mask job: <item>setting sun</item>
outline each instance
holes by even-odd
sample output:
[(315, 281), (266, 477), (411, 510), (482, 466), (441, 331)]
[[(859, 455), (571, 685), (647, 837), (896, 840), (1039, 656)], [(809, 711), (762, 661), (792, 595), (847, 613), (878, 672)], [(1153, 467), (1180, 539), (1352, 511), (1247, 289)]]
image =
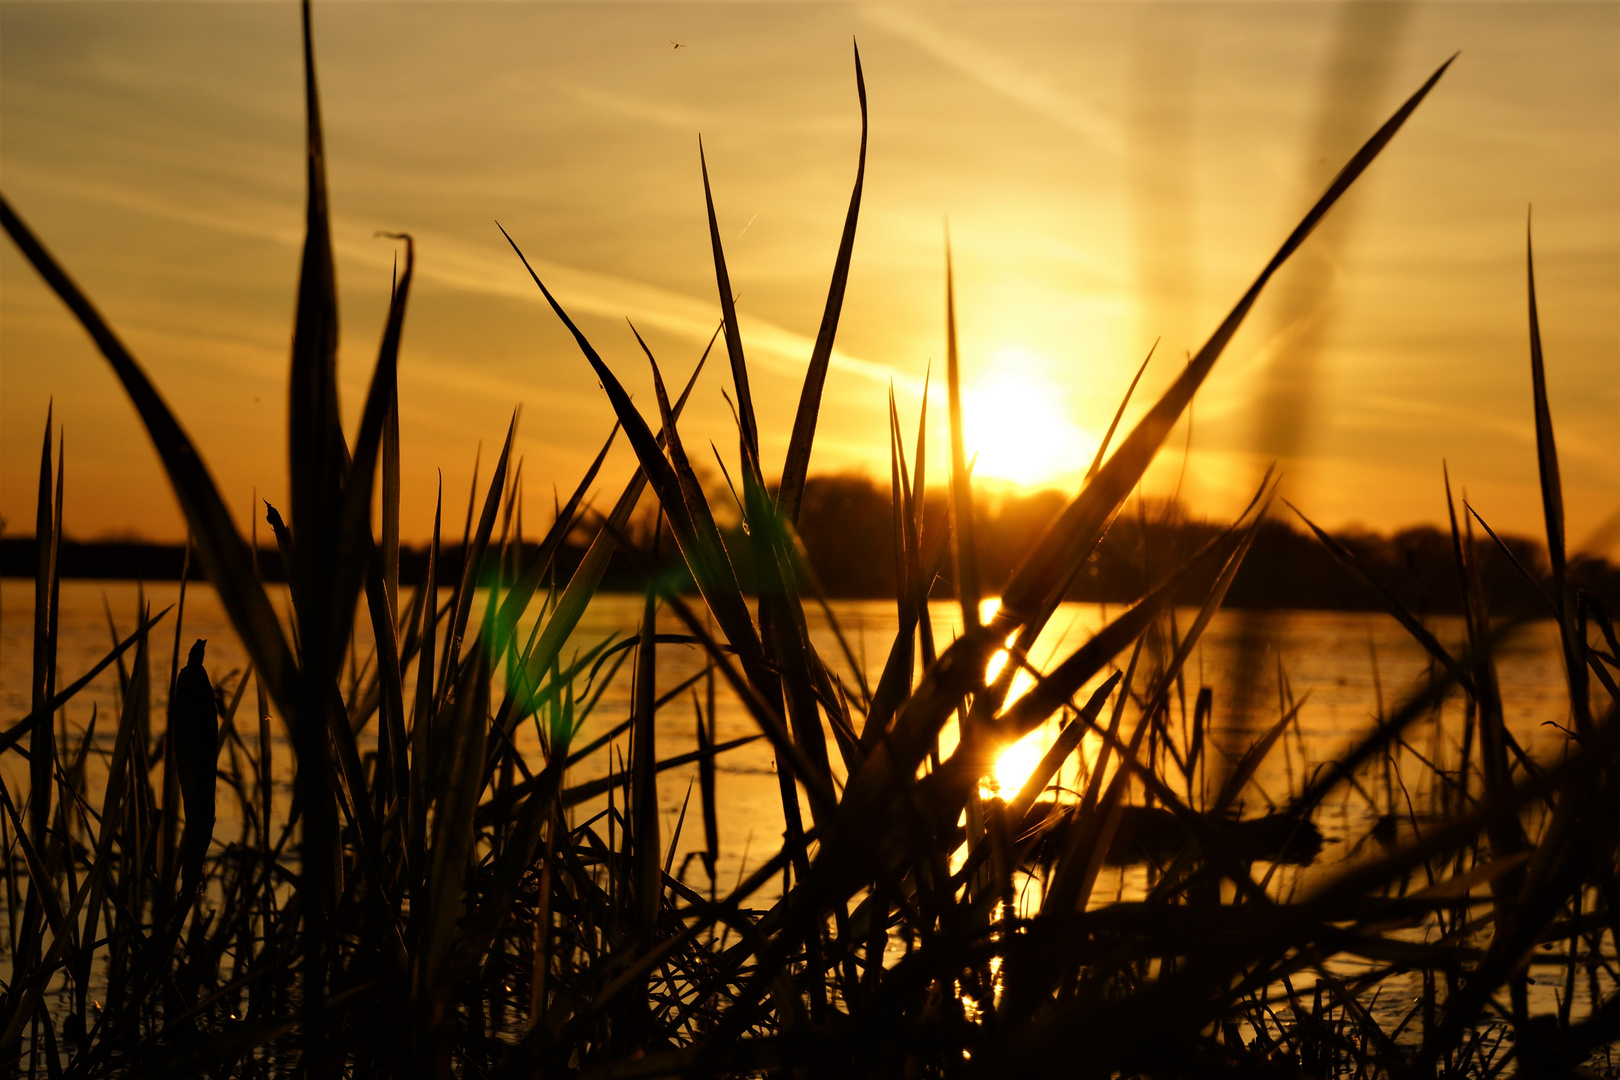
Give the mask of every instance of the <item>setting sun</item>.
[(1010, 799), (1017, 794), (1040, 762), (1046, 749), (1042, 731), (1037, 730), (1005, 748), (998, 757), (992, 771), (981, 783), (981, 797), (998, 796), (1004, 799)]
[(1024, 350), (1010, 347), (997, 350), (991, 368), (963, 390), (964, 434), (969, 455), (978, 456), (973, 472), (976, 477), (1007, 481), (1025, 487), (1039, 486), (1088, 467), (1097, 445), (1095, 437), (1071, 421), (1064, 407), (1065, 392), (1045, 371), (1048, 361)]

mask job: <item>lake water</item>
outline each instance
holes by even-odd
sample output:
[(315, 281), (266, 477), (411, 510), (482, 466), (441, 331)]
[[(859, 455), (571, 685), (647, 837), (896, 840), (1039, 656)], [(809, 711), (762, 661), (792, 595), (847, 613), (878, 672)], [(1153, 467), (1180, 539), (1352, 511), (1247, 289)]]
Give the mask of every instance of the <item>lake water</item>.
[[(1186, 668), (1187, 709), (1200, 685), (1214, 686), (1214, 735), (1231, 741), (1268, 726), (1277, 716), (1279, 670), (1296, 700), (1309, 695), (1299, 713), (1298, 732), (1273, 751), (1244, 800), (1254, 812), (1286, 799), (1308, 770), (1369, 729), (1381, 697), (1389, 710), (1427, 672), (1427, 656), (1393, 620), (1380, 614), (1301, 612), (1255, 614), (1224, 612), (1216, 616)], [(1531, 755), (1544, 758), (1561, 751), (1565, 736), (1551, 724), (1568, 724), (1568, 706), (1556, 626), (1546, 621), (1527, 626), (1498, 651), (1499, 678), (1509, 727)], [(771, 749), (762, 739), (724, 755), (718, 767), (721, 888), (778, 849), (783, 820)], [(110, 646), (109, 611), (120, 635), (133, 629), (141, 587), (129, 582), (65, 581), (61, 590), (59, 686), (77, 678), (104, 656)], [(0, 582), (0, 716), (7, 725), (28, 713), (32, 625), (32, 582), (12, 579)], [(207, 667), (215, 683), (234, 692), (247, 661), (210, 586), (194, 584), (187, 588), (180, 657), (197, 637), (208, 639)], [(875, 683), (898, 627), (892, 602), (837, 601), (832, 611), (870, 682)], [(1046, 668), (1090, 638), (1110, 614), (1099, 605), (1064, 604), (1031, 654), (1036, 668)], [(603, 594), (592, 603), (563, 655), (613, 636), (634, 635), (642, 614), (641, 596)], [(116, 711), (117, 670), (110, 667), (65, 707), (69, 731), (82, 730), (96, 713), (98, 742), (110, 747)], [(1346, 853), (1372, 824), (1373, 807), (1348, 795), (1323, 810), (1322, 828)], [(657, 733), (660, 759), (696, 749), (694, 707), (688, 695), (661, 710)], [(625, 663), (575, 740), (578, 747), (628, 716), (632, 664)], [(1236, 715), (1230, 682), (1244, 625), (1264, 646), (1247, 715)], [(662, 645), (658, 652), (658, 687), (663, 692), (703, 669), (705, 656), (694, 646)], [(755, 723), (722, 683), (718, 688), (716, 726), (721, 742), (758, 733)], [(659, 787), (668, 844), (696, 765), (661, 773)], [(174, 612), (154, 632), (155, 717), (161, 717), (174, 641)], [(852, 687), (855, 682), (823, 612), (807, 612), (815, 644), (826, 661)], [(936, 602), (931, 609), (936, 639), (943, 650), (960, 627), (960, 614), (953, 602)], [(292, 752), (279, 723), (272, 726), (280, 800), (290, 791)], [(703, 846), (701, 819), (695, 799), (678, 842), (678, 858)], [(1415, 753), (1448, 755), (1446, 733), (1435, 748), (1435, 725), (1426, 723), (1407, 738)], [(570, 771), (569, 784), (600, 777), (609, 769), (609, 754), (599, 752)], [(13, 793), (26, 789), (26, 764), (15, 754), (0, 760), (0, 773)], [(178, 583), (145, 585), (144, 598), (158, 610), (178, 600)], [(1431, 628), (1447, 647), (1458, 648), (1463, 629), (1457, 619), (1436, 619)], [(236, 720), (249, 748), (257, 738), (251, 690)], [(542, 759), (534, 725), (525, 724), (517, 741), (537, 770)], [(1455, 732), (1462, 707), (1451, 701), (1441, 731)], [(660, 611), (659, 631), (685, 632), (672, 614)], [(358, 634), (359, 664), (370, 646), (369, 627)], [(601, 806), (585, 802), (574, 813), (580, 822)], [(235, 823), (221, 817), (219, 838), (233, 834)], [(276, 588), (271, 599), (285, 612), (286, 590)], [(695, 861), (687, 880), (697, 884), (703, 873)], [(1029, 740), (1042, 746), (1052, 733), (1044, 729)], [(1182, 612), (1179, 623), (1184, 633), (1193, 613)], [(1172, 726), (1180, 715), (1180, 700), (1172, 703)], [(1095, 758), (1094, 744), (1080, 756)]]

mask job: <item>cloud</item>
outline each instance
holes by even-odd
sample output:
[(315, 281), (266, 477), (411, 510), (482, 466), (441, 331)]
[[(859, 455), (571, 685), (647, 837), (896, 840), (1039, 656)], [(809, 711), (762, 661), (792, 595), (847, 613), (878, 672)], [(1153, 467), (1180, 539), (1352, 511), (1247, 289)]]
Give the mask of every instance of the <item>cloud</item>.
[(956, 34), (918, 16), (912, 8), (886, 4), (865, 6), (860, 9), (867, 20), (910, 42), (939, 61), (1054, 124), (1086, 139), (1095, 149), (1122, 158), (1125, 148), (1124, 134), (1118, 121), (1108, 118), (1085, 101), (1061, 91), (1022, 64), (963, 35)]
[[(719, 317), (717, 299), (701, 299), (620, 275), (583, 269), (540, 258), (525, 250), (532, 266), (570, 314), (630, 319), (643, 329), (654, 329), (703, 345), (713, 336)], [(290, 216), (282, 203), (243, 198), (227, 209), (209, 209), (160, 195), (78, 180), (24, 167), (7, 170), (13, 175), (26, 171), (29, 181), (65, 194), (196, 227), (263, 240), (296, 250), (302, 243), (302, 216)], [(514, 256), (428, 230), (412, 230), (419, 251), (416, 272), (419, 279), (478, 294), (534, 301), (538, 293)], [(748, 359), (801, 379), (814, 346), (813, 338), (743, 312), (738, 318)], [(334, 248), (342, 260), (388, 273), (393, 266), (394, 246), (379, 242), (371, 230), (339, 219), (333, 230)], [(913, 396), (921, 395), (921, 380), (878, 362), (854, 356), (834, 348), (829, 367), (886, 388), (891, 382)]]

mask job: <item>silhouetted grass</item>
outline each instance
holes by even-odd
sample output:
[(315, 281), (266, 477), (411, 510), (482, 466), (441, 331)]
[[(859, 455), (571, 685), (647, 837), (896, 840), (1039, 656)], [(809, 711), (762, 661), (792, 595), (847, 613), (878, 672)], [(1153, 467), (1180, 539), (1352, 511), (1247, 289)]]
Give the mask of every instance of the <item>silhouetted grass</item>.
[[(401, 595), (396, 368), (414, 265), (410, 243), (353, 445), (337, 425), (333, 284), (320, 128), (306, 4), (309, 215), (295, 326), (289, 414), (290, 523), (267, 507), (295, 610), (290, 641), (198, 451), (124, 346), (13, 211), (0, 202), (5, 229), (97, 341), (143, 419), (191, 527), (195, 551), (254, 664), (212, 699), (198, 692), (202, 653), (181, 668), (183, 592), (169, 665), (171, 716), (153, 733), (155, 614), (113, 650), (121, 704), (96, 806), (89, 777), (97, 740), (53, 722), (81, 681), (58, 691), (55, 649), (63, 467), (47, 422), (40, 476), (32, 712), (0, 734), (0, 752), (27, 754), (32, 786), (0, 815), (12, 974), (0, 1013), (0, 1058), (35, 1075), (673, 1076), (678, 1075), (1476, 1076), (1565, 1074), (1620, 1033), (1614, 970), (1620, 799), (1613, 629), (1565, 573), (1555, 447), (1535, 342), (1535, 406), (1552, 575), (1545, 602), (1560, 620), (1573, 731), (1565, 754), (1537, 763), (1513, 741), (1496, 688), (1492, 653), (1516, 628), (1487, 611), (1468, 517), (1454, 518), (1453, 553), (1469, 635), (1453, 656), (1386, 590), (1387, 603), (1434, 659), (1430, 673), (1325, 767), (1291, 776), (1292, 798), (1262, 819), (1233, 820), (1259, 766), (1288, 739), (1302, 703), (1279, 677), (1277, 717), (1232, 761), (1209, 738), (1212, 697), (1187, 664), (1262, 532), (1270, 479), (1235, 523), (1201, 539), (1087, 643), (1035, 672), (1026, 656), (1268, 280), (1388, 142), (1445, 70), (1439, 69), (1357, 153), (1177, 380), (1025, 547), (993, 615), (981, 622), (972, 487), (961, 438), (953, 292), (947, 321), (951, 443), (949, 509), (929, 512), (921, 429), (912, 455), (891, 403), (892, 524), (899, 631), (875, 685), (851, 659), (814, 649), (806, 613), (820, 595), (795, 527), (858, 218), (864, 152), (779, 490), (768, 489), (715, 208), (708, 209), (725, 348), (735, 391), (744, 533), (721, 531), (677, 425), (696, 370), (673, 403), (651, 352), (659, 424), (651, 426), (560, 304), (534, 279), (600, 379), (641, 468), (605, 517), (580, 510), (600, 455), (539, 545), (525, 544), (507, 437), (483, 496), (468, 501), (459, 569), (444, 564), (441, 505), (423, 584)], [(719, 851), (714, 763), (716, 683), (738, 698), (777, 757), (784, 845), (729, 891), (711, 877)], [(655, 714), (691, 701), (698, 738), (698, 807), (676, 827), (705, 830), (708, 895), (680, 880), (658, 812), (657, 773), (685, 757), (659, 748)], [(616, 553), (650, 571), (673, 543), (697, 594), (651, 574), (635, 642), (563, 653)], [(1298, 879), (1277, 871), (1308, 847), (1323, 800), (1355, 794), (1377, 812), (1377, 854)], [(1028, 783), (1004, 803), (978, 787), (1003, 746), (1056, 718), (1062, 733)], [(575, 745), (605, 686), (628, 663), (632, 706), (607, 737)], [(928, 618), (927, 598), (949, 564), (965, 629), (941, 649)], [(657, 649), (674, 641), (702, 647), (708, 667), (686, 686), (658, 686)], [(272, 799), (272, 715), (291, 734), (296, 776), (291, 803)], [(1149, 859), (1140, 898), (1112, 900), (1098, 888), (1107, 863)], [(557, 573), (561, 538), (584, 525), (596, 538), (571, 574)], [(209, 750), (215, 799), (234, 803), (237, 834), (209, 839)], [(650, 539), (627, 532), (645, 487), (661, 512)], [(362, 596), (376, 652), (356, 663), (353, 613)], [(1426, 770), (1398, 769), (1424, 727), (1436, 732)], [(1440, 705), (1462, 698), (1460, 747), (1440, 736)], [(533, 722), (543, 753), (533, 762), (516, 751), (518, 726)], [(565, 809), (605, 793), (606, 813), (573, 825)], [(574, 782), (570, 768), (608, 754), (599, 781)], [(1529, 993), (1531, 973), (1559, 983), (1552, 1003)], [(1076, 790), (1052, 790), (1071, 759), (1083, 766)], [(682, 622), (682, 635), (655, 632), (660, 607)], [(1183, 628), (1172, 602), (1190, 593), (1198, 610)], [(369, 519), (380, 471), (382, 535)], [(1587, 671), (1607, 698), (1593, 711)]]

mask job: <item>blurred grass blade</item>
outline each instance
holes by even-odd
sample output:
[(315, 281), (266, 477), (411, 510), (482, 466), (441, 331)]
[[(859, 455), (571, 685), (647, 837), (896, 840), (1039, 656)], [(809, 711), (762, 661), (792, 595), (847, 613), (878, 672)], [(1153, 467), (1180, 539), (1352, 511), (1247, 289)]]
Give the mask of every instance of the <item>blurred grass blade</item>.
[(1233, 805), (1276, 742), (1286, 731), (1310, 696), (1308, 690), (1258, 739), (1249, 748), (1227, 776), (1213, 806), (1212, 815), (1217, 817), (1223, 814)]
[[(863, 187), (868, 133), (867, 98), (859, 52), (855, 46), (856, 83), (861, 115), (861, 134), (856, 177), (838, 249), (825, 307), (803, 386), (784, 464), (777, 502), (781, 514), (790, 522), (797, 523), (826, 376), (845, 294)], [(729, 295), (729, 290), (722, 285), (722, 295)]]
[[(696, 739), (699, 752), (700, 803), (704, 826), (705, 845), (702, 853), (705, 869), (713, 888), (719, 856), (719, 830), (716, 804), (717, 794), (715, 759), (714, 709), (712, 703), (706, 719), (695, 689), (691, 695), (694, 707)], [(705, 670), (709, 699), (713, 700), (714, 675), (712, 665)]]
[[(633, 787), (640, 782), (632, 761), (629, 772), (615, 771), (601, 777), (583, 782), (553, 793), (564, 809), (571, 808), (603, 796), (611, 789), (621, 788), (628, 780)], [(765, 737), (762, 733), (736, 737), (716, 744), (704, 742), (699, 749), (671, 756), (655, 762), (652, 770), (656, 774), (717, 757), (732, 750), (754, 743)], [(535, 780), (526, 785), (529, 793), (546, 790), (544, 785), (537, 776)]]

